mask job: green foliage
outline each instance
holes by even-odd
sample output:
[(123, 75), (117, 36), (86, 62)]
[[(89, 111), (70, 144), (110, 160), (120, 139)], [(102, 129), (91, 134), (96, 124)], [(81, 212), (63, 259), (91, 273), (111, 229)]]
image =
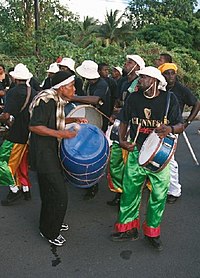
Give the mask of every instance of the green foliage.
[(160, 53), (166, 52), (171, 54), (179, 69), (179, 75), (182, 82), (194, 91), (197, 96), (200, 96), (200, 71), (199, 67), (200, 59), (200, 13), (193, 11), (197, 1), (187, 0), (141, 0), (131, 1), (126, 15), (120, 16), (117, 10), (107, 13), (105, 17), (105, 21), (102, 25), (96, 20), (88, 16), (81, 22), (78, 17), (69, 11), (67, 7), (63, 7), (58, 0), (40, 0), (40, 14), (39, 29), (35, 32), (34, 19), (34, 1), (30, 1), (24, 0), (20, 1), (12, 0), (7, 0), (6, 3), (0, 2), (0, 34), (1, 38), (0, 47), (0, 62), (6, 65), (7, 69), (15, 65), (20, 62), (25, 63), (33, 74), (37, 76), (41, 82), (44, 78), (49, 64), (54, 62), (58, 56), (65, 57), (72, 57), (76, 62), (77, 66), (86, 59), (94, 60), (98, 63), (105, 62), (112, 66), (123, 66), (127, 54), (137, 54), (143, 57), (147, 65), (153, 65), (156, 58), (158, 58)]
[(135, 0), (129, 2), (129, 9), (130, 13), (128, 14), (133, 26), (136, 28), (140, 28), (147, 25), (152, 24), (157, 24), (160, 17), (164, 17), (167, 19), (175, 18), (183, 20), (189, 22), (193, 16), (194, 10), (198, 3), (198, 1), (194, 0)]

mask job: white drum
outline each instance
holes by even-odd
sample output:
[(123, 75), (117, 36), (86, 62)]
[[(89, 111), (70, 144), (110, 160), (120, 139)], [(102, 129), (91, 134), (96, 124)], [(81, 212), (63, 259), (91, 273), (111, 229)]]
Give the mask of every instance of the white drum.
[(87, 119), (89, 124), (92, 124), (96, 126), (101, 129), (103, 124), (102, 115), (91, 105), (85, 105), (78, 103), (68, 103), (65, 107), (65, 113), (66, 117), (83, 117)]

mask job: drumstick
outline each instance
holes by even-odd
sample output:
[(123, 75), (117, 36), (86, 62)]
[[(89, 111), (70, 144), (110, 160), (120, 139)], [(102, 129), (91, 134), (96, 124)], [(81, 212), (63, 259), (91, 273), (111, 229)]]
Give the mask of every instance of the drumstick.
[(94, 107), (95, 109), (96, 110), (105, 117), (111, 122), (109, 117), (99, 110), (98, 108)]
[(137, 129), (136, 135), (134, 139), (133, 144), (136, 144), (136, 141), (138, 137), (140, 128), (141, 128), (141, 123), (139, 123)]

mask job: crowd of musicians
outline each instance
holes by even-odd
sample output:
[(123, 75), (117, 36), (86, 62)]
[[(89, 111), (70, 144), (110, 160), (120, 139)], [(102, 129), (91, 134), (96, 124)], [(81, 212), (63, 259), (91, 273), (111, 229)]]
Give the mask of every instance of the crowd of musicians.
[[(118, 217), (114, 225), (115, 231), (110, 237), (112, 241), (130, 241), (139, 239), (139, 229), (142, 228), (146, 241), (155, 249), (161, 251), (163, 247), (160, 236), (161, 224), (166, 202), (173, 204), (181, 195), (181, 185), (179, 181), (178, 164), (173, 155), (162, 169), (155, 171), (141, 165), (138, 161), (139, 156), (146, 141), (153, 132), (161, 141), (168, 136), (178, 138), (178, 134), (182, 133), (198, 114), (200, 107), (200, 103), (193, 93), (179, 81), (178, 68), (168, 53), (162, 53), (153, 66), (146, 66), (143, 58), (135, 54), (126, 55), (123, 67), (116, 65), (111, 67), (106, 63), (97, 63), (91, 60), (86, 60), (76, 67), (74, 59), (66, 57), (58, 59), (48, 67), (46, 79), (40, 84), (25, 65), (20, 63), (6, 72), (4, 65), (0, 63), (0, 98), (1, 102), (0, 129), (2, 142), (0, 148), (0, 185), (9, 187), (8, 193), (5, 199), (1, 200), (1, 205), (6, 206), (12, 205), (22, 199), (27, 201), (31, 200), (31, 182), (29, 178), (29, 169), (37, 172), (41, 201), (41, 208), (39, 224), (39, 232), (42, 237), (55, 246), (63, 246), (66, 240), (61, 233), (67, 231), (69, 227), (64, 221), (67, 209), (68, 199), (67, 183), (62, 165), (59, 156), (59, 147), (62, 139), (71, 139), (77, 136), (78, 132), (77, 124), (86, 124), (91, 121), (85, 117), (68, 117), (65, 109), (69, 103), (77, 103), (91, 105), (97, 108), (102, 118), (101, 130), (111, 143), (109, 160), (107, 170), (107, 180), (108, 186), (114, 193), (114, 199), (106, 201), (108, 205), (116, 206), (118, 210)], [(140, 205), (144, 188), (148, 191), (149, 195), (146, 214), (144, 222), (140, 224)], [(85, 190), (84, 200), (92, 200), (98, 192), (99, 186), (97, 182)], [(182, 118), (185, 105), (191, 108), (187, 119)], [(73, 128), (66, 128), (66, 124), (76, 123)]]

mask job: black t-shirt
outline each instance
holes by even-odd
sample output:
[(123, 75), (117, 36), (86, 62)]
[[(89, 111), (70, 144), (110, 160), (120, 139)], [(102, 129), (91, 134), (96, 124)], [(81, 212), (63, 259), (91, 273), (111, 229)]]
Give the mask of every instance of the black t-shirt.
[(110, 99), (110, 110), (112, 113), (114, 106), (115, 100), (117, 99), (118, 93), (118, 86), (116, 80), (112, 79), (114, 78), (108, 77), (103, 79), (107, 82), (107, 83), (109, 87), (111, 96)]
[(84, 96), (85, 95), (83, 89), (83, 83), (82, 79), (76, 76), (75, 77), (75, 90), (76, 88), (75, 94), (79, 96)]
[[(31, 168), (36, 171), (40, 173), (57, 172), (62, 169), (58, 155), (58, 142), (57, 138), (49, 136), (41, 136), (35, 133), (31, 133), (30, 140), (29, 157)], [(33, 114), (30, 121), (30, 126), (45, 126), (52, 129), (56, 129), (56, 102), (51, 99), (46, 103), (41, 99), (39, 106), (36, 106), (33, 111)]]
[(40, 84), (38, 80), (34, 77), (33, 76), (30, 80), (30, 82), (29, 82), (31, 87), (36, 91), (39, 92), (42, 90), (40, 86)]
[(180, 107), (181, 113), (183, 113), (184, 107), (186, 105), (190, 107), (190, 106), (194, 106), (197, 101), (197, 99), (189, 89), (181, 84), (180, 82), (176, 81), (174, 87), (170, 89), (176, 96), (178, 100)]
[(31, 88), (31, 93), (28, 104), (27, 104), (25, 109), (21, 110), (26, 100), (27, 94), (27, 88), (26, 84), (19, 84), (12, 88), (13, 89), (8, 90), (6, 97), (6, 103), (3, 112), (8, 113), (14, 116), (15, 119), (13, 124), (6, 139), (12, 142), (16, 143), (23, 144), (27, 143), (29, 132), (28, 126), (29, 124), (29, 120), (30, 118), (28, 109), (31, 102), (36, 93), (36, 91), (32, 89)]
[[(122, 122), (128, 124), (130, 121), (130, 136), (132, 140), (134, 140), (139, 122), (141, 125), (140, 132), (137, 141), (138, 145), (142, 145), (144, 141), (147, 137), (152, 131), (152, 130), (156, 128), (158, 124), (162, 124), (164, 119), (165, 114), (167, 105), (167, 93), (161, 90), (160, 93), (156, 98), (149, 99), (144, 96), (143, 92), (139, 91), (139, 92), (131, 94), (127, 99), (119, 117)], [(169, 125), (174, 125), (183, 121), (181, 114), (179, 105), (177, 99), (173, 93), (171, 93), (169, 110), (167, 118)]]
[(52, 86), (52, 78), (51, 77), (47, 77), (44, 81), (44, 85), (42, 86), (42, 90), (50, 89)]
[[(107, 83), (104, 79), (100, 78), (99, 78), (96, 83), (88, 85), (87, 92), (89, 92), (89, 95), (94, 96), (99, 96), (103, 101), (103, 105), (98, 109), (102, 112), (109, 117), (111, 115), (110, 106), (110, 91), (109, 87)], [(107, 129), (108, 123), (108, 119), (104, 117), (103, 118), (103, 125), (102, 130), (104, 133)]]

